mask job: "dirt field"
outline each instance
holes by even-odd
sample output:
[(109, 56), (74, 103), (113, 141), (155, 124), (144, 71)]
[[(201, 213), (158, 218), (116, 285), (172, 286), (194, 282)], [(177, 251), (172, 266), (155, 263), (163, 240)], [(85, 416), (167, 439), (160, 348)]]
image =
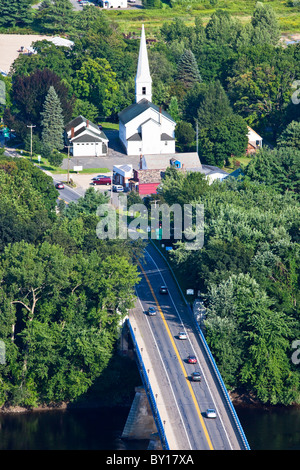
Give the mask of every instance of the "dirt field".
[(38, 40), (47, 39), (47, 36), (32, 35), (0, 34), (0, 71), (8, 73), (12, 64), (19, 54), (18, 50), (23, 46), (26, 48), (30, 46), (34, 42)]

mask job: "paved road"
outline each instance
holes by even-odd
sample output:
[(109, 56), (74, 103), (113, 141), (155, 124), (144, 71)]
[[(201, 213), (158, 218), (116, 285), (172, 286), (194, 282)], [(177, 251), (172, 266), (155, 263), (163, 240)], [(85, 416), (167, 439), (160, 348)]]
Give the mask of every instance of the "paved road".
[[(170, 389), (165, 392), (173, 394), (167, 399), (171, 408), (172, 405), (175, 420), (180, 421), (173, 433), (178, 432), (179, 449), (215, 449), (220, 450), (241, 449), (243, 446), (225, 400), (213, 372), (188, 310), (180, 294), (172, 276), (163, 260), (154, 247), (149, 244), (145, 253), (145, 259), (142, 264), (143, 274), (140, 284), (136, 288), (140, 304), (140, 309), (135, 309), (129, 316), (133, 315), (143, 340), (150, 349), (155, 345), (156, 351), (152, 352), (151, 361), (152, 374), (157, 377), (161, 387)], [(214, 408), (217, 412), (217, 419), (206, 419), (205, 414), (206, 408)], [(200, 371), (202, 376), (201, 383), (191, 382), (190, 377), (193, 371)], [(151, 317), (145, 314), (149, 306), (159, 306), (157, 316)], [(164, 284), (169, 287), (169, 295), (163, 296), (159, 294), (159, 287)], [(187, 358), (189, 354), (195, 355), (198, 360), (198, 364), (187, 364)], [(188, 340), (178, 340), (178, 332), (184, 329), (188, 336)], [(150, 382), (152, 376), (150, 371)]]

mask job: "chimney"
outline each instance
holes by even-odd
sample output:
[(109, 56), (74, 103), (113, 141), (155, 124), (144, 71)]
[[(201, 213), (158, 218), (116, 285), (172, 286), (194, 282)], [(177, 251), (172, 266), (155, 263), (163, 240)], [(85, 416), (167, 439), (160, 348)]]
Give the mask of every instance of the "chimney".
[(71, 130), (71, 139), (74, 138), (74, 127), (72, 127)]
[(86, 125), (87, 129), (89, 126), (89, 120), (87, 120)]

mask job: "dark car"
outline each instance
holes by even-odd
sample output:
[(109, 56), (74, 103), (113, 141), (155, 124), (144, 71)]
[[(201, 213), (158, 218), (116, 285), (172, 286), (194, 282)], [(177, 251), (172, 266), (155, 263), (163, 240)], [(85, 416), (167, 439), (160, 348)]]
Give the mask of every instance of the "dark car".
[(168, 294), (168, 290), (166, 286), (161, 286), (160, 289), (160, 294)]
[(201, 380), (201, 376), (200, 372), (193, 372), (191, 375), (191, 377), (192, 381), (196, 381), (200, 382)]
[(155, 307), (149, 307), (148, 311), (148, 315), (151, 316), (155, 316), (157, 313)]
[(197, 363), (197, 359), (196, 356), (192, 355), (189, 355), (187, 359), (188, 361), (188, 363), (193, 364)]
[(60, 182), (61, 183), (58, 183), (55, 185), (56, 189), (64, 189), (64, 184)]
[(110, 177), (102, 176), (100, 177), (95, 178), (97, 179), (93, 179), (92, 184), (95, 185), (110, 185), (111, 183), (111, 179)]

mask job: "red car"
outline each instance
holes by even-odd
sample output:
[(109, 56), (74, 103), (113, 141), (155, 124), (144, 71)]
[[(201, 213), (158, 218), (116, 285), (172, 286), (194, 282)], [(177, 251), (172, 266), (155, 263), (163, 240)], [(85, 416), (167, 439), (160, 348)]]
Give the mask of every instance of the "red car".
[(111, 179), (110, 177), (102, 176), (95, 179), (92, 181), (92, 185), (111, 185)]
[(197, 358), (195, 356), (191, 355), (189, 355), (187, 359), (188, 361), (188, 363), (193, 364), (197, 363)]

